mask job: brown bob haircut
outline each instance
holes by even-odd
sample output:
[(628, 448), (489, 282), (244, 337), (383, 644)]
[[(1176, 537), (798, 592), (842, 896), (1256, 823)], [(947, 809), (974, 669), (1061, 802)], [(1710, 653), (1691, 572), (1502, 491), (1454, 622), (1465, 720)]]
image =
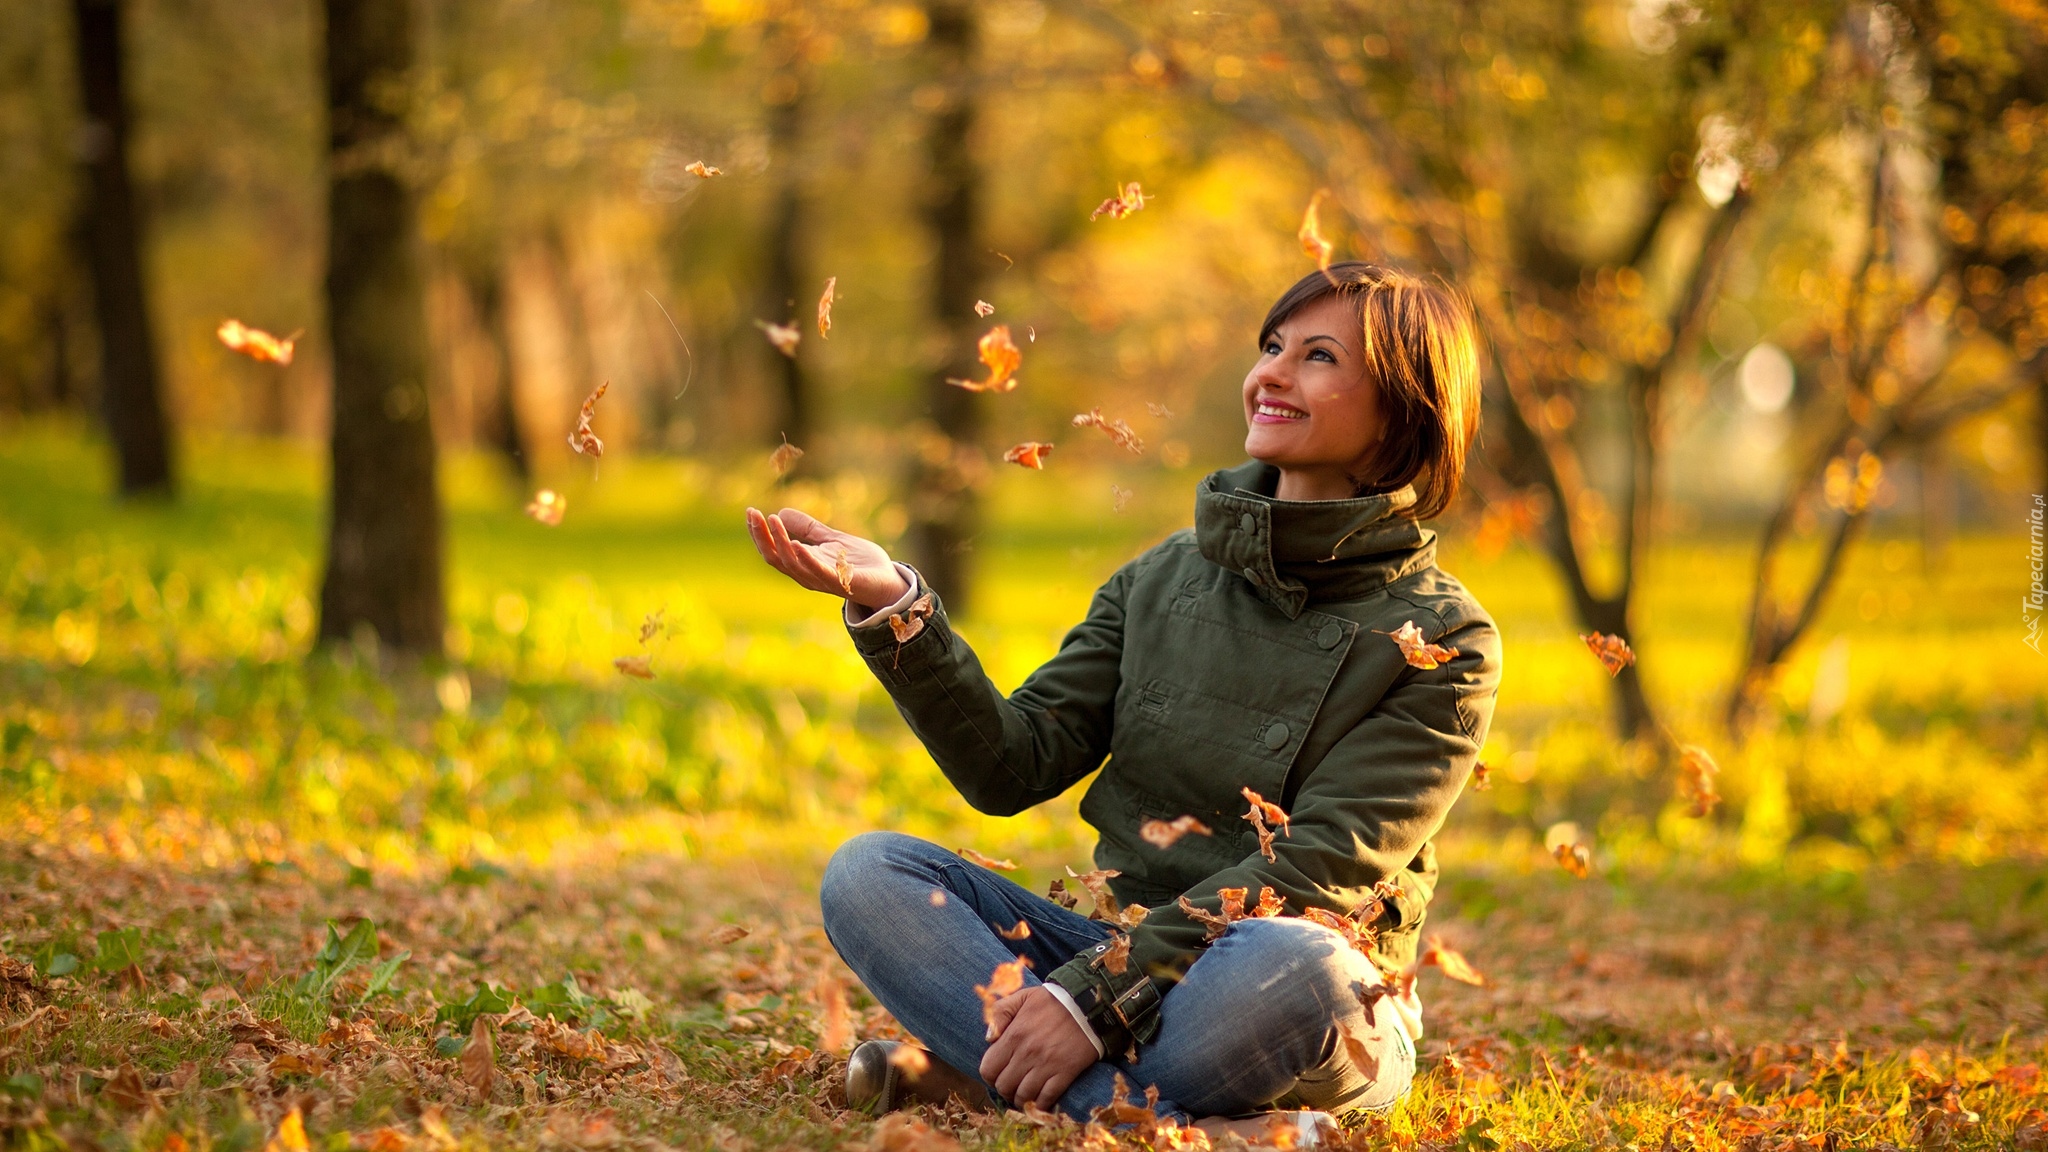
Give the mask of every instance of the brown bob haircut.
[(1378, 388), (1387, 431), (1363, 475), (1353, 478), (1360, 496), (1415, 486), (1416, 502), (1405, 514), (1419, 521), (1439, 517), (1457, 494), (1480, 416), (1481, 392), (1478, 338), (1469, 307), (1459, 294), (1445, 285), (1394, 269), (1348, 260), (1302, 277), (1273, 304), (1260, 328), (1260, 347), (1282, 323), (1304, 308), (1333, 295), (1352, 301), (1362, 327), (1365, 369)]

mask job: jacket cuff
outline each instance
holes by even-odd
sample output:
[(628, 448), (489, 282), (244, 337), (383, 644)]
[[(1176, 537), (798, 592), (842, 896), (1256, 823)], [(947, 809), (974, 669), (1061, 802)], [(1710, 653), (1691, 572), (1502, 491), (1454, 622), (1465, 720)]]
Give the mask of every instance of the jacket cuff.
[(1046, 980), (1066, 990), (1107, 1052), (1119, 1053), (1136, 1043), (1149, 1043), (1157, 1037), (1160, 1027), (1159, 1007), (1164, 991), (1156, 980), (1139, 971), (1134, 963), (1122, 975), (1112, 975), (1096, 962), (1110, 947), (1106, 941), (1083, 952), (1049, 974)]
[[(906, 600), (859, 621), (846, 619), (847, 628), (858, 652), (884, 684), (908, 684), (912, 674), (939, 658), (946, 646), (944, 636), (949, 630), (942, 602), (913, 566), (896, 561), (899, 570), (912, 587)], [(909, 639), (899, 641), (889, 621), (892, 617), (915, 630)], [(928, 614), (911, 615), (918, 601), (930, 596)]]
[(844, 602), (845, 623), (851, 629), (885, 626), (888, 616), (905, 612), (910, 608), (919, 594), (919, 577), (913, 568), (897, 560), (893, 565), (908, 586), (906, 593), (894, 603), (880, 608), (864, 617), (856, 618), (854, 614), (855, 607), (850, 600)]

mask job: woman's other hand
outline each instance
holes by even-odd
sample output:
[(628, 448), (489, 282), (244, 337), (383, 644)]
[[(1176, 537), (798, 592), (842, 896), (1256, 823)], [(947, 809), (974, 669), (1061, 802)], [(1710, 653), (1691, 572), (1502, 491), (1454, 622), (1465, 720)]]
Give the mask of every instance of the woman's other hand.
[(886, 551), (872, 541), (832, 528), (798, 509), (787, 508), (770, 515), (751, 507), (746, 510), (748, 529), (755, 547), (768, 564), (805, 588), (844, 597), (867, 614), (900, 600), (910, 589)]
[(994, 1039), (979, 1066), (979, 1074), (1005, 1099), (1019, 1106), (1029, 1101), (1050, 1112), (1073, 1081), (1097, 1060), (1095, 1044), (1075, 1018), (1043, 985), (1031, 985), (998, 1001), (995, 1006)]

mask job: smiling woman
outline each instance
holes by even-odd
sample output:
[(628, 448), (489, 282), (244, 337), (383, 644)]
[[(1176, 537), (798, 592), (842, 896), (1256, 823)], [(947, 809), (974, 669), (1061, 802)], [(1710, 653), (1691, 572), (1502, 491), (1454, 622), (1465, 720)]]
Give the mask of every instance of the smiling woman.
[[(847, 1068), (848, 1099), (876, 1111), (916, 1099), (1040, 1105), (1083, 1120), (1124, 1099), (1125, 1084), (1155, 1090), (1159, 1118), (1213, 1127), (1258, 1109), (1297, 1109), (1302, 1142), (1313, 1143), (1329, 1113), (1388, 1108), (1408, 1090), (1422, 1018), (1415, 987), (1420, 929), (1437, 877), (1433, 842), (1486, 740), (1502, 658), (1495, 624), (1462, 584), (1435, 566), (1436, 533), (1421, 526), (1455, 495), (1478, 414), (1478, 352), (1467, 312), (1450, 290), (1371, 265), (1344, 263), (1302, 279), (1270, 310), (1243, 393), (1250, 463), (1208, 475), (1197, 491), (1193, 524), (1125, 565), (1103, 586), (1058, 653), (1006, 698), (991, 682), (921, 575), (877, 546), (794, 510), (747, 516), (762, 557), (803, 586), (842, 597), (854, 643), (951, 783), (980, 811), (1007, 816), (1053, 798), (1098, 770), (1079, 812), (1101, 835), (1086, 884), (1099, 903), (1089, 918), (938, 846), (886, 831), (855, 838), (836, 853), (820, 888), (829, 939), (878, 1000), (930, 1051), (877, 1040), (856, 1048)], [(1396, 635), (1436, 647), (1411, 660)]]

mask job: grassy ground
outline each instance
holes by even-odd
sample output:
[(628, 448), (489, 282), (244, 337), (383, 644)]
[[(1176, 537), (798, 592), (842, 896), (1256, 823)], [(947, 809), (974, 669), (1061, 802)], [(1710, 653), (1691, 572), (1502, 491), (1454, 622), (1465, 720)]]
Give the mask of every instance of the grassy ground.
[[(445, 667), (394, 667), (367, 646), (308, 654), (320, 519), (317, 456), (276, 445), (195, 444), (187, 496), (174, 508), (110, 507), (90, 445), (49, 427), (0, 431), (0, 763), (0, 1142), (173, 1152), (264, 1147), (294, 1108), (324, 1148), (712, 1146), (728, 1152), (826, 1147), (1050, 1146), (1086, 1139), (978, 1117), (931, 1116), (932, 1133), (880, 1129), (839, 1110), (820, 1034), (845, 973), (819, 935), (813, 899), (821, 859), (849, 831), (887, 825), (1018, 858), (1031, 885), (1085, 861), (1089, 842), (1064, 801), (1012, 820), (977, 817), (948, 794), (816, 600), (771, 581), (748, 553), (733, 509), (769, 497), (764, 478), (630, 459), (567, 483), (570, 519), (552, 531), (519, 517), (517, 495), (478, 461), (450, 465), (452, 658)], [(1579, 645), (1541, 561), (1517, 549), (1481, 557), (1447, 529), (1443, 560), (1501, 620), (1509, 670), (1492, 743), (1493, 789), (1464, 798), (1445, 837), (1446, 880), (1431, 922), (1489, 976), (1482, 989), (1425, 979), (1424, 1075), (1401, 1110), (1352, 1136), (1359, 1147), (2048, 1147), (2048, 1099), (2035, 1071), (2048, 1033), (2047, 677), (2011, 622), (2025, 557), (2015, 538), (1966, 538), (1929, 573), (1911, 542), (1881, 540), (1860, 552), (1815, 644), (1774, 693), (1764, 731), (1743, 750), (1718, 743), (1711, 720), (1731, 660), (1746, 555), (1739, 541), (1691, 540), (1657, 554), (1644, 613), (1643, 664), (1676, 729), (1722, 759), (1727, 804), (1706, 822), (1684, 818), (1668, 777), (1605, 736), (1601, 674)], [(1184, 519), (1191, 475), (1071, 476), (1005, 474), (977, 552), (985, 575), (962, 626), (1006, 684), (1044, 658), (1110, 568)], [(1545, 828), (1575, 820), (1594, 846), (1594, 876), (1574, 881), (1541, 850)], [(887, 519), (878, 494), (850, 481), (793, 497), (841, 517)], [(610, 670), (658, 608), (652, 684)], [(890, 1023), (853, 987), (854, 1031), (886, 1035)], [(1124, 513), (1111, 512), (1110, 482), (1138, 491)], [(487, 1077), (473, 1018), (493, 1035)], [(1847, 676), (1820, 669), (1831, 641)]]

